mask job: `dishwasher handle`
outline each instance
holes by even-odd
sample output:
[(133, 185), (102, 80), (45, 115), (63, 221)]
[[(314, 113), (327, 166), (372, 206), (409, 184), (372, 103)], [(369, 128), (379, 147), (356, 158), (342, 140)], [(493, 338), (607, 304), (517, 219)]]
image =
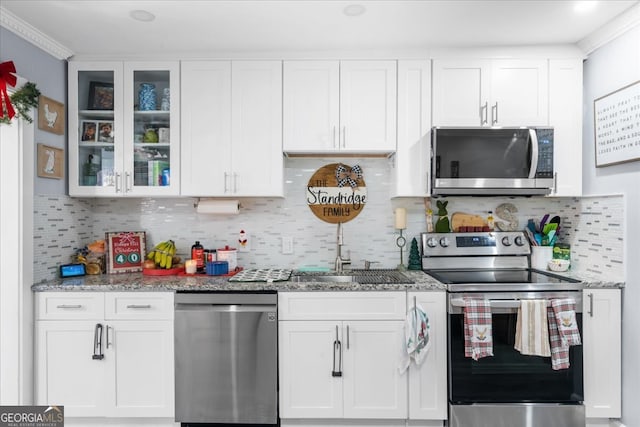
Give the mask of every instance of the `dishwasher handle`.
[(244, 313), (269, 312), (275, 312), (277, 309), (276, 305), (241, 305), (231, 304), (227, 305), (207, 304), (179, 304), (175, 304), (175, 312), (191, 312), (195, 311), (202, 312)]
[(252, 292), (242, 293), (220, 293), (198, 292), (185, 292), (175, 294), (175, 303), (177, 308), (180, 305), (267, 305), (277, 305), (277, 293), (256, 293)]

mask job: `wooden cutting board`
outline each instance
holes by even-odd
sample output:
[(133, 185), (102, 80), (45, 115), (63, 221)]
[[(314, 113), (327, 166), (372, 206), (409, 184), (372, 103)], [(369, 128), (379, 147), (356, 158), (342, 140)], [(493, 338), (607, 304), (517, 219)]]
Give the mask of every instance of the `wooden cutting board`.
[(487, 225), (487, 224), (484, 218), (478, 215), (467, 214), (459, 212), (454, 212), (451, 217), (451, 228), (453, 232), (458, 232), (460, 227), (482, 227)]

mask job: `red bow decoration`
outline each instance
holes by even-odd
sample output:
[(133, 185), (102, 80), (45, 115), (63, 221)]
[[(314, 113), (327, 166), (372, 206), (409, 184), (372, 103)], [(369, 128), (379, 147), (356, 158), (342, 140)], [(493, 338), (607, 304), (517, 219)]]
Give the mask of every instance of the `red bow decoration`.
[(12, 119), (15, 115), (15, 111), (11, 103), (11, 101), (7, 91), (7, 85), (8, 85), (14, 88), (17, 82), (17, 77), (13, 74), (17, 71), (12, 60), (6, 62), (0, 63), (0, 118), (4, 117), (5, 107), (9, 119)]

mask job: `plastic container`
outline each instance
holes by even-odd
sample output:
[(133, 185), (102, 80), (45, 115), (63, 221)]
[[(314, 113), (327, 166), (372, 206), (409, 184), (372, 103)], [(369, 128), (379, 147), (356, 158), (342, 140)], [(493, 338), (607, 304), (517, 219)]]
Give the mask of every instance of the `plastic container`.
[(229, 267), (227, 261), (214, 261), (206, 263), (206, 275), (224, 275), (229, 273)]

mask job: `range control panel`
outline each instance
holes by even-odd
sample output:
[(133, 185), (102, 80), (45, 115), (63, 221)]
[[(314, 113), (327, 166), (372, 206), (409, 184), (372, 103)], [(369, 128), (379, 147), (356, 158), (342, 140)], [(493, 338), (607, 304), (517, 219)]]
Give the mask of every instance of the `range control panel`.
[(530, 245), (523, 232), (518, 231), (514, 232), (489, 232), (467, 233), (421, 233), (422, 257), (465, 256), (491, 256), (514, 255), (526, 255), (530, 254)]

